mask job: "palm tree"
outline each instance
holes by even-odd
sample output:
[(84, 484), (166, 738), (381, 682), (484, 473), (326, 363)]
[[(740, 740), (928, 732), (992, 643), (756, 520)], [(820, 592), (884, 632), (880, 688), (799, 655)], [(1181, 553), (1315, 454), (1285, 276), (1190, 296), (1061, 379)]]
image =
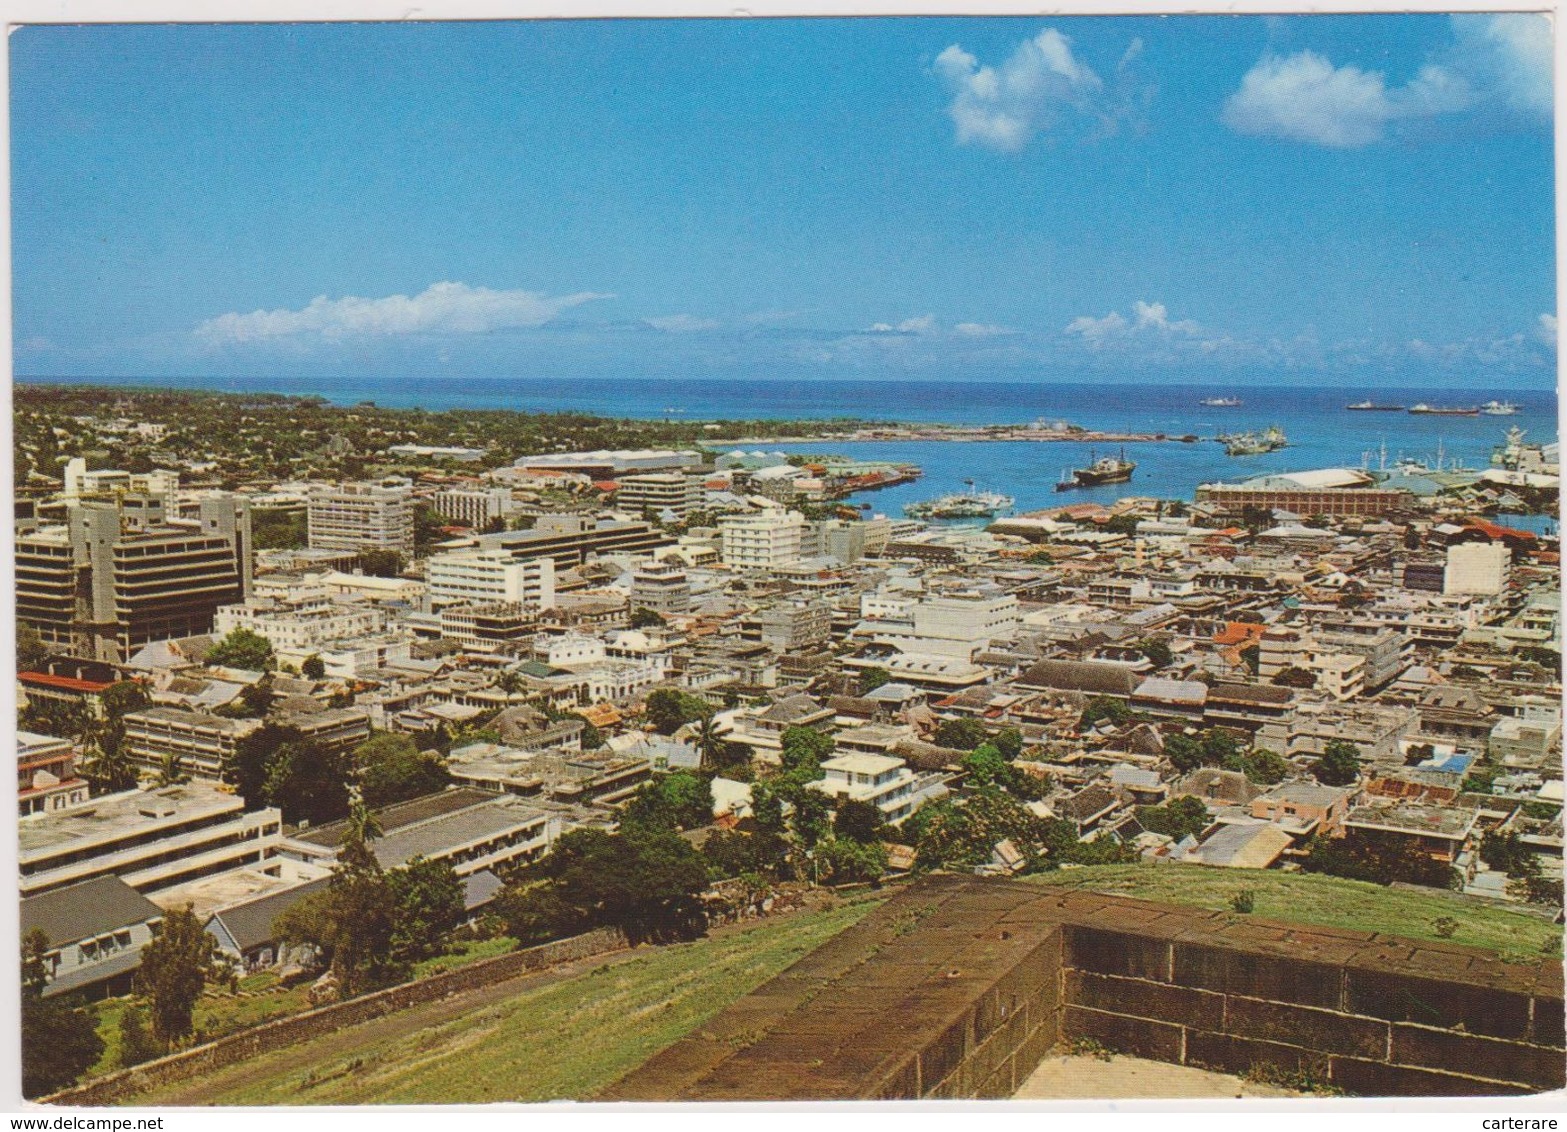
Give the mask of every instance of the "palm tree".
[(724, 739), (731, 732), (726, 728), (722, 728), (716, 721), (715, 714), (710, 714), (703, 717), (698, 724), (695, 736), (700, 756), (699, 769), (711, 769), (718, 761), (718, 757), (722, 750)]

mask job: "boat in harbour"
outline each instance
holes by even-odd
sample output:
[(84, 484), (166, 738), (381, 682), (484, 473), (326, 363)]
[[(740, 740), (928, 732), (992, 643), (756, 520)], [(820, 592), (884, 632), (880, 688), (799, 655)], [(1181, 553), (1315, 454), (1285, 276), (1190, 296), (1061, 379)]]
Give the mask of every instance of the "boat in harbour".
[(1061, 481), (1057, 483), (1056, 490), (1060, 491), (1083, 487), (1090, 487), (1130, 481), (1137, 464), (1124, 458), (1124, 449), (1119, 457), (1109, 456), (1097, 459), (1091, 450), (1089, 466), (1064, 473)]
[(925, 519), (953, 519), (992, 518), (1010, 509), (1014, 503), (1013, 498), (1000, 493), (975, 491), (971, 488), (967, 491), (952, 493), (931, 500), (912, 503), (905, 506), (904, 511), (910, 518)]
[(1249, 432), (1238, 434), (1222, 435), (1218, 438), (1225, 444), (1226, 455), (1234, 457), (1265, 454), (1288, 446), (1288, 438), (1279, 426), (1271, 426), (1260, 434)]
[(1405, 411), (1406, 407), (1402, 405), (1382, 404), (1376, 403), (1369, 398), (1360, 402), (1346, 405), (1345, 409), (1349, 411)]
[(1509, 415), (1516, 415), (1519, 411), (1518, 405), (1510, 402), (1491, 400), (1481, 407), (1481, 414), (1486, 415), (1500, 416)]
[(1408, 409), (1409, 414), (1471, 416), (1478, 416), (1482, 410), (1478, 407), (1454, 407), (1434, 406), (1424, 403), (1419, 403)]
[(1213, 397), (1202, 399), (1200, 405), (1207, 407), (1215, 407), (1232, 408), (1241, 407), (1243, 403), (1239, 398), (1231, 396), (1227, 397)]

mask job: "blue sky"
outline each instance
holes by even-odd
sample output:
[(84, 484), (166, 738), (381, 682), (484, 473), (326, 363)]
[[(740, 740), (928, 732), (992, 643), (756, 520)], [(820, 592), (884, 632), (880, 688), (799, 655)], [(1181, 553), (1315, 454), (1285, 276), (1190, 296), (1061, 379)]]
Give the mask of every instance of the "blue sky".
[(25, 28), (11, 37), (15, 369), (25, 375), (842, 378), (1205, 380), (1551, 385), (1555, 377), (1555, 306), (1549, 25), (1539, 16), (486, 22), (479, 24)]

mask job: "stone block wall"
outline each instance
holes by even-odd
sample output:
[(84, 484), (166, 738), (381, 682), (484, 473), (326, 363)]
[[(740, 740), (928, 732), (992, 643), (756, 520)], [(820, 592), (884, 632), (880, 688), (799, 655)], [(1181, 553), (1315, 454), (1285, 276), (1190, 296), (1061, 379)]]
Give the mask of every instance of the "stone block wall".
[(600, 1100), (791, 1100), (1010, 1097), (1058, 1041), (1085, 1038), (1118, 1053), (1242, 1074), (1271, 1071), (1360, 1095), (1501, 1095), (1563, 1088), (1562, 967), (1558, 960), (1510, 964), (1480, 949), (1260, 919), (993, 879), (934, 876), (924, 880), (607, 1089)]

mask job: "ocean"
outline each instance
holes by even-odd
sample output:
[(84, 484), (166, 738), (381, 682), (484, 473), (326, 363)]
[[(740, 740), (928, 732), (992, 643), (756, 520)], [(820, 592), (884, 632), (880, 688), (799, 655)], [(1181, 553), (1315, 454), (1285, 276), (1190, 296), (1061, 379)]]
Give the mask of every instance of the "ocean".
[[(966, 481), (1013, 496), (1019, 511), (1076, 501), (1108, 502), (1131, 493), (1190, 499), (1198, 483), (1329, 466), (1371, 466), (1409, 456), (1445, 466), (1484, 467), (1511, 425), (1523, 428), (1532, 442), (1557, 440), (1557, 398), (1555, 390), (1310, 387), (993, 382), (676, 380), (592, 381), (503, 380), (392, 382), (357, 379), (90, 379), (89, 383), (314, 394), (344, 405), (370, 399), (385, 407), (490, 408), (540, 412), (571, 410), (638, 419), (713, 420), (863, 419), (929, 423), (1008, 424), (1065, 420), (1090, 429), (1211, 436), (1278, 425), (1289, 437), (1290, 447), (1262, 456), (1231, 458), (1210, 438), (1194, 444), (1167, 442), (1126, 445), (1126, 456), (1139, 465), (1131, 483), (1057, 493), (1053, 487), (1065, 471), (1106, 453), (1105, 445), (1022, 442), (894, 442), (745, 445), (801, 452), (916, 463), (925, 473), (919, 482), (858, 497), (879, 512), (899, 515), (906, 503), (961, 489)], [(1513, 401), (1518, 415), (1465, 417), (1346, 411), (1345, 405), (1368, 398), (1391, 404), (1477, 405), (1493, 399)], [(1241, 407), (1220, 409), (1200, 404), (1209, 397), (1237, 397)]]

